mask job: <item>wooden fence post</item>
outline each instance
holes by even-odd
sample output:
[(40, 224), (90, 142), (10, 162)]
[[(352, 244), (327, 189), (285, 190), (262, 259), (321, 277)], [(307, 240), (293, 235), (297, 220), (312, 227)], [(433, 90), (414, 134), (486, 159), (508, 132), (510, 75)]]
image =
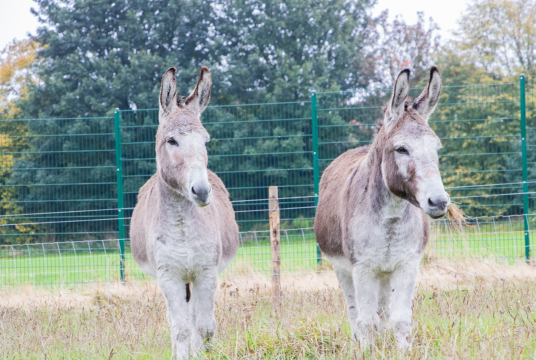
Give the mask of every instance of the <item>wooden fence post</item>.
[(278, 186), (269, 186), (269, 209), (270, 231), (271, 253), (271, 257), (272, 261), (271, 265), (272, 279), (272, 296), (274, 305), (280, 305), (281, 295), (280, 272), (280, 265), (281, 261), (280, 252), (280, 217), (278, 197)]

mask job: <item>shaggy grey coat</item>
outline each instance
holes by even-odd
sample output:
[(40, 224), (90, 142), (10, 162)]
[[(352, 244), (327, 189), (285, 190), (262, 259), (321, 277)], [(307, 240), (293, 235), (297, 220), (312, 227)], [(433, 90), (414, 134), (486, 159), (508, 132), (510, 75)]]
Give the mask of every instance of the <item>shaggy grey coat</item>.
[(156, 278), (167, 305), (174, 359), (184, 359), (203, 350), (205, 341), (209, 341), (215, 332), (214, 305), (219, 273), (231, 262), (237, 251), (239, 243), (238, 228), (229, 195), (222, 181), (207, 168), (207, 153), (205, 144), (209, 139), (209, 135), (198, 118), (209, 102), (212, 83), (209, 69), (203, 66), (196, 88), (184, 102), (178, 100), (176, 91), (175, 68), (170, 68), (163, 76), (160, 98), (159, 128), (156, 137), (156, 149), (157, 171), (140, 190), (132, 218), (130, 232), (132, 251), (134, 258), (144, 272)]
[(384, 117), (378, 124), (379, 129), (371, 145), (350, 150), (335, 159), (323, 173), (315, 222), (315, 230), (319, 247), (332, 264), (347, 301), (349, 319), (355, 339), (365, 344), (373, 339), (374, 332), (390, 322), (394, 328), (395, 336), (401, 349), (409, 346), (412, 321), (411, 309), (416, 278), (420, 261), (429, 237), (429, 228), (427, 214), (435, 218), (443, 216), (447, 210), (449, 198), (444, 190), (438, 167), (437, 149), (441, 148), (439, 139), (426, 122), (438, 103), (441, 87), (439, 72), (435, 67), (431, 70), (429, 84), (420, 96), (411, 105), (406, 101), (409, 90), (409, 70), (405, 70), (398, 76), (391, 99), (387, 105)]

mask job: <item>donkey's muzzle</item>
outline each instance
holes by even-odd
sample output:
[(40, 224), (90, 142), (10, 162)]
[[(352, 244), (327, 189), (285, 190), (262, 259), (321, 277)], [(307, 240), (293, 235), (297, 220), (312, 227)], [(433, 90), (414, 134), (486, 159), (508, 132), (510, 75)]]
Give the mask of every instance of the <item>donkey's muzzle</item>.
[(206, 206), (210, 204), (211, 193), (212, 189), (211, 189), (210, 185), (194, 185), (191, 189), (192, 198), (197, 205), (201, 207)]
[(434, 196), (428, 197), (427, 212), (432, 218), (438, 218), (443, 216), (447, 212), (448, 206), (450, 203), (450, 199), (447, 193), (443, 192), (442, 194)]

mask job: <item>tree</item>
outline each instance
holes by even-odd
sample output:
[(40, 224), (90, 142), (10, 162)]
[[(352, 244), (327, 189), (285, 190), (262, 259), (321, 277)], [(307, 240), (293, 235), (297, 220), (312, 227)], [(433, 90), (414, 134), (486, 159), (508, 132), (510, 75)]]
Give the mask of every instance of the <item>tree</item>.
[(257, 0), (249, 1), (222, 2), (222, 10), (226, 15), (220, 19), (217, 29), (229, 52), (222, 57), (222, 81), (228, 84), (226, 92), (231, 100), (244, 103), (275, 101), (295, 101), (309, 98), (311, 90), (321, 91), (353, 89), (366, 87), (374, 76), (374, 64), (366, 50), (367, 41), (373, 30), (373, 20), (367, 13), (374, 3), (369, 0), (351, 1), (341, 0), (316, 0), (266, 1)]
[(113, 108), (154, 108), (157, 104), (157, 97), (161, 76), (169, 66), (176, 65), (181, 69), (178, 82), (184, 94), (197, 74), (200, 64), (211, 65), (212, 48), (218, 48), (219, 44), (213, 39), (214, 25), (214, 8), (210, 2), (198, 0), (120, 0), (112, 2), (105, 0), (38, 0), (34, 13), (45, 26), (38, 29), (36, 37), (44, 46), (38, 53), (42, 63), (37, 71), (42, 83), (34, 87), (28, 100), (20, 103), (27, 117), (59, 117), (100, 116), (113, 112)]
[(220, 1), (211, 2), (199, 0), (119, 0), (112, 4), (106, 0), (38, 0), (38, 9), (34, 12), (45, 26), (37, 30), (37, 39), (46, 46), (38, 53), (43, 62), (38, 72), (43, 84), (32, 89), (32, 99), (21, 105), (30, 117), (55, 116), (99, 116), (110, 112), (112, 108), (131, 109), (156, 108), (161, 75), (172, 64), (179, 68), (179, 92), (186, 95), (193, 84), (199, 67), (206, 64), (211, 68), (215, 85), (212, 102), (221, 104), (295, 100), (309, 97), (310, 90), (346, 89), (366, 86), (374, 74), (374, 63), (365, 50), (366, 40), (371, 34), (373, 22), (367, 12), (374, 3), (370, 0), (351, 2), (344, 0), (293, 0), (282, 3), (274, 1)]
[(15, 118), (20, 110), (14, 102), (28, 96), (29, 89), (33, 84), (37, 84), (38, 80), (33, 67), (36, 63), (38, 44), (34, 39), (25, 39), (19, 41), (15, 40), (8, 44), (4, 49), (0, 51), (0, 116), (4, 118)]
[[(41, 136), (31, 140), (35, 156), (15, 162), (18, 169), (10, 181), (20, 184), (43, 184), (47, 186), (21, 188), (17, 196), (28, 212), (58, 210), (56, 203), (62, 200), (61, 210), (85, 210), (96, 206), (95, 199), (115, 199), (115, 187), (95, 185), (115, 182), (113, 143), (113, 122), (112, 118), (84, 119), (89, 116), (110, 116), (114, 108), (131, 109), (156, 108), (161, 76), (168, 66), (176, 65), (180, 71), (178, 78), (179, 92), (187, 95), (201, 65), (209, 65), (215, 82), (212, 104), (246, 103), (308, 99), (312, 90), (336, 90), (367, 86), (370, 77), (374, 76), (373, 62), (365, 51), (365, 40), (372, 29), (370, 16), (366, 13), (373, 3), (368, 0), (350, 2), (342, 0), (297, 0), (283, 3), (254, 1), (229, 2), (225, 1), (210, 2), (198, 0), (120, 0), (113, 3), (103, 0), (38, 0), (36, 14), (45, 26), (37, 30), (37, 40), (44, 45), (39, 52), (40, 63), (37, 71), (41, 82), (32, 87), (29, 98), (17, 102), (27, 118), (68, 117), (72, 120), (28, 123), (28, 131)], [(212, 169), (234, 179), (226, 182), (248, 187), (247, 191), (230, 191), (233, 198), (267, 198), (261, 194), (269, 184), (308, 183), (312, 177), (309, 135), (311, 131), (309, 108), (301, 104), (294, 107), (212, 109), (203, 116), (211, 121), (210, 131), (214, 140), (211, 144), (213, 159), (224, 152), (238, 156), (223, 158), (230, 161), (212, 160)], [(124, 114), (123, 123), (139, 127), (123, 131), (123, 142), (141, 142), (132, 152), (125, 147), (124, 157), (142, 159), (126, 164), (126, 173), (134, 175), (125, 182), (125, 189), (133, 198), (145, 176), (154, 172), (154, 146), (148, 128), (158, 124), (153, 112)], [(284, 119), (300, 118), (292, 123), (267, 121), (260, 125), (252, 120), (272, 118), (274, 110)], [(247, 171), (250, 185), (232, 175), (233, 171)], [(311, 186), (296, 189), (281, 190), (309, 195)], [(82, 195), (82, 188), (72, 186), (80, 183), (91, 184), (92, 188)], [(93, 165), (98, 161), (107, 169), (76, 169)], [(239, 154), (251, 154), (247, 161), (239, 161)], [(114, 208), (115, 204), (102, 202), (102, 208)], [(270, 155), (278, 152), (291, 153), (296, 155)], [(108, 134), (89, 138), (86, 134)], [(51, 184), (66, 184), (55, 189)], [(82, 198), (89, 201), (66, 201)]]
[(533, 73), (536, 69), (536, 0), (475, 0), (470, 2), (466, 11), (459, 21), (460, 30), (455, 33), (457, 39), (455, 43), (457, 50), (464, 53), (478, 66), (495, 75), (496, 78), (500, 76), (514, 76), (524, 71)]
[(406, 24), (398, 15), (392, 22), (388, 22), (388, 12), (386, 9), (378, 18), (375, 26), (377, 34), (373, 39), (375, 43), (372, 46), (376, 64), (376, 74), (382, 80), (381, 84), (388, 87), (392, 86), (394, 80), (402, 69), (409, 68), (412, 70), (412, 82), (416, 84), (423, 82), (423, 87), (428, 80), (427, 75), (431, 66), (434, 65), (434, 57), (440, 49), (440, 37), (437, 33), (439, 29), (438, 25), (430, 17), (427, 26), (423, 12), (417, 12), (418, 16), (417, 23), (413, 25)]
[[(114, 108), (133, 109), (132, 113), (123, 113), (122, 125), (132, 127), (123, 129), (123, 157), (136, 160), (125, 162), (127, 206), (133, 206), (138, 188), (154, 171), (154, 133), (157, 123), (157, 111), (143, 111), (139, 109), (156, 108), (161, 76), (169, 66), (176, 65), (179, 69), (178, 83), (180, 93), (187, 95), (202, 64), (211, 67), (214, 83), (212, 104), (283, 102), (309, 99), (311, 91), (367, 90), (371, 85), (382, 83), (384, 73), (377, 68), (383, 55), (389, 54), (385, 69), (396, 72), (394, 67), (412, 65), (418, 75), (435, 49), (435, 24), (425, 25), (421, 15), (417, 25), (409, 26), (397, 19), (394, 24), (387, 23), (387, 15), (374, 20), (369, 13), (374, 1), (318, 0), (265, 1), (139, 0), (38, 0), (35, 12), (44, 26), (37, 31), (37, 39), (43, 46), (38, 53), (40, 61), (37, 68), (40, 81), (31, 88), (30, 96), (17, 102), (26, 118), (62, 117), (71, 119), (45, 122), (28, 122), (28, 132), (40, 135), (30, 140), (30, 146), (35, 154), (15, 161), (16, 172), (11, 176), (10, 182), (29, 186), (19, 186), (16, 196), (27, 212), (68, 211), (115, 207), (115, 162), (112, 113)], [(266, 198), (267, 185), (282, 185), (280, 196), (308, 196), (312, 194), (312, 158), (310, 105), (299, 103), (288, 105), (210, 108), (202, 117), (213, 139), (210, 145), (210, 167), (224, 178), (234, 200)], [(344, 123), (344, 118), (330, 118), (332, 124)]]
[(433, 55), (434, 62), (438, 66), (442, 76), (443, 86), (458, 86), (466, 84), (488, 84), (497, 83), (497, 79), (494, 79), (493, 74), (486, 71), (483, 67), (479, 67), (476, 63), (472, 61), (471, 57), (467, 54), (458, 50), (453, 42), (449, 42), (441, 47), (441, 49)]
[[(13, 167), (16, 161), (20, 159), (22, 153), (28, 148), (27, 133), (27, 127), (25, 123), (14, 119), (20, 116), (21, 111), (15, 102), (28, 97), (30, 85), (38, 83), (38, 79), (33, 70), (36, 62), (38, 43), (30, 39), (18, 41), (15, 40), (6, 46), (0, 53), (0, 214), (16, 215), (24, 213), (24, 207), (17, 202), (17, 188), (10, 183), (13, 175)], [(0, 228), (3, 243), (24, 243), (28, 238), (25, 234), (37, 231), (40, 226), (30, 225), (19, 225), (15, 226), (4, 226)], [(27, 217), (17, 217), (12, 220), (4, 217), (0, 221), (3, 224), (29, 222)]]

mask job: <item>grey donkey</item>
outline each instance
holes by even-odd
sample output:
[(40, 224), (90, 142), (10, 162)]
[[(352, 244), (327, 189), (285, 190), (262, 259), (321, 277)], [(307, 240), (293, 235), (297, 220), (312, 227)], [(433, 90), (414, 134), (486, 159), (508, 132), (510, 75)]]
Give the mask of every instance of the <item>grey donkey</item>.
[(239, 243), (238, 228), (229, 195), (222, 181), (207, 168), (207, 153), (206, 144), (211, 138), (201, 123), (200, 116), (209, 103), (212, 85), (211, 75), (208, 67), (202, 67), (197, 85), (190, 95), (183, 101), (177, 96), (176, 70), (173, 66), (163, 75), (159, 104), (159, 123), (156, 139), (156, 153), (157, 171), (140, 190), (132, 218), (130, 234), (133, 257), (144, 272), (156, 278), (166, 302), (168, 321), (170, 325), (173, 359), (184, 359), (200, 353), (215, 333), (216, 325), (214, 316), (215, 294), (217, 289), (218, 275), (232, 260), (236, 254)]
[(376, 133), (371, 145), (349, 150), (334, 160), (324, 172), (321, 179), (319, 199), (315, 222), (315, 231), (319, 247), (333, 265), (337, 278), (346, 298), (348, 315), (354, 338), (363, 346), (367, 346), (374, 338), (375, 332), (391, 324), (398, 346), (406, 350), (411, 344), (412, 304), (420, 261), (429, 238), (429, 223), (427, 217), (438, 218), (446, 214), (450, 199), (444, 188), (438, 166), (438, 150), (442, 147), (439, 139), (427, 123), (438, 103), (441, 91), (441, 78), (437, 68), (432, 67), (428, 84), (420, 96), (412, 102), (408, 101), (410, 71), (406, 69), (399, 74), (390, 99), (385, 109), (384, 117), (378, 121)]

